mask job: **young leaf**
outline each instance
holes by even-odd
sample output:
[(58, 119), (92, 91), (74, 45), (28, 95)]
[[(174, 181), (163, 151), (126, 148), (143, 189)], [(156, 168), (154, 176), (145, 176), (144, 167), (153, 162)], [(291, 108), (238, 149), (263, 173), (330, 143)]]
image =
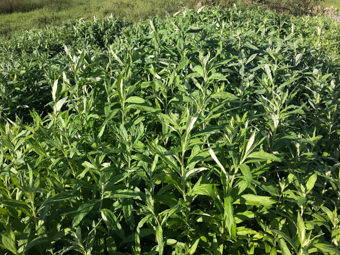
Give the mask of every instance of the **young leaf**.
[(145, 103), (145, 100), (143, 98), (136, 96), (132, 96), (128, 98), (127, 97), (126, 102), (129, 103), (141, 104)]
[(254, 131), (253, 133), (249, 139), (246, 147), (245, 155), (247, 155), (249, 153), (252, 146), (254, 142), (256, 133)]
[[(279, 230), (272, 229), (271, 231), (276, 234), (284, 238), (284, 240), (288, 242), (293, 248), (296, 253), (298, 253), (298, 249), (293, 240), (285, 233)], [(287, 250), (289, 251), (288, 247)], [(289, 254), (291, 253), (286, 253)], [(285, 245), (285, 242), (284, 243)]]
[(123, 81), (122, 74), (116, 82), (116, 87), (118, 92), (118, 96), (119, 96), (121, 102), (123, 102), (125, 100), (124, 93)]
[(17, 254), (18, 254), (16, 246), (16, 242), (14, 232), (10, 231), (11, 232), (7, 232), (3, 233), (1, 239), (3, 247), (11, 252), (16, 255)]
[(265, 67), (265, 71), (268, 77), (272, 84), (273, 84), (273, 79), (272, 75), (271, 70), (268, 64), (265, 64), (264, 69)]
[(245, 194), (240, 197), (245, 200), (245, 204), (259, 206), (269, 207), (276, 203), (276, 201), (272, 199), (273, 198), (267, 196), (263, 196), (251, 194)]
[(216, 155), (212, 149), (213, 148), (209, 148), (209, 152), (211, 156), (220, 168), (224, 174), (226, 177), (227, 175), (227, 173), (225, 169), (218, 159)]
[(281, 238), (279, 241), (279, 245), (281, 249), (282, 255), (291, 255), (291, 253), (284, 239)]
[(57, 114), (59, 112), (66, 101), (67, 99), (67, 97), (61, 99), (55, 104), (53, 109), (55, 114)]
[(56, 80), (55, 79), (54, 84), (52, 88), (52, 98), (54, 102), (56, 99), (56, 95), (58, 87), (58, 80)]
[(191, 255), (195, 254), (196, 251), (200, 240), (199, 238), (197, 239), (196, 240), (192, 245), (189, 250), (189, 254)]
[(306, 184), (307, 192), (307, 194), (312, 190), (316, 182), (317, 178), (317, 174), (315, 172), (308, 180)]
[(196, 122), (198, 117), (196, 116), (194, 117), (190, 117), (190, 119), (188, 123), (187, 130), (186, 129), (187, 134), (189, 134), (193, 128), (195, 123)]
[(163, 234), (163, 230), (161, 226), (159, 224), (156, 229), (156, 238), (158, 245), (157, 244), (158, 248), (158, 253), (161, 255), (163, 254), (164, 248)]
[(240, 164), (240, 169), (243, 175), (248, 183), (251, 183), (253, 179), (252, 174), (248, 165), (244, 164), (242, 164), (241, 166)]
[(235, 226), (234, 213), (232, 202), (232, 197), (229, 195), (224, 198), (224, 218), (225, 224), (229, 233), (230, 236), (232, 236), (232, 228)]
[(340, 251), (339, 251), (338, 247), (333, 246), (333, 245), (322, 243), (317, 243), (313, 245), (318, 249), (322, 251), (322, 252), (327, 254), (327, 253), (331, 254), (340, 255)]
[(214, 187), (213, 184), (203, 184), (197, 183), (194, 187), (191, 193), (192, 196), (198, 195), (202, 195), (206, 196), (215, 197), (215, 192), (213, 188)]
[(219, 92), (214, 93), (211, 97), (213, 98), (220, 99), (227, 99), (231, 101), (236, 100), (239, 98), (233, 94), (229, 93), (230, 92), (221, 91)]
[(281, 162), (281, 159), (274, 155), (263, 151), (257, 151), (259, 152), (254, 152), (248, 155), (248, 158), (252, 158), (259, 159), (259, 161), (268, 161), (266, 160)]
[(305, 240), (306, 229), (305, 228), (304, 222), (301, 215), (299, 214), (301, 213), (298, 213), (297, 220), (297, 224), (298, 236), (300, 241), (301, 247), (303, 247)]
[(125, 108), (128, 109), (135, 109), (147, 112), (149, 112), (153, 113), (158, 111), (158, 109), (156, 108), (145, 105), (137, 104), (130, 104)]
[(208, 168), (202, 167), (198, 168), (195, 168), (190, 170), (186, 172), (184, 177), (186, 178), (184, 179), (188, 179), (191, 175), (194, 175), (198, 173), (203, 171), (208, 170)]

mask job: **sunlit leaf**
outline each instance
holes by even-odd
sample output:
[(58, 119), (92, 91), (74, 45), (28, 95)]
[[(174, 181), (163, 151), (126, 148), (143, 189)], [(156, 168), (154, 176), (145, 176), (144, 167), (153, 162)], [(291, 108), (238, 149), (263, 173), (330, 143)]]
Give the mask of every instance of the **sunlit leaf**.
[(268, 161), (266, 160), (275, 161), (281, 162), (281, 159), (278, 157), (270, 153), (268, 153), (263, 151), (259, 151), (257, 152), (253, 152), (247, 156), (249, 157), (247, 158), (252, 158), (257, 159), (263, 161)]

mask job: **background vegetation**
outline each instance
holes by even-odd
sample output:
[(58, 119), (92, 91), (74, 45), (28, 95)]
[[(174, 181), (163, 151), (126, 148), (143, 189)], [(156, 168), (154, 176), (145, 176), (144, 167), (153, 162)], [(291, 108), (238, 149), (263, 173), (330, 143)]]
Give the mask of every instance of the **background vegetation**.
[(40, 31), (31, 31), (0, 43), (0, 254), (279, 254), (339, 254), (340, 236), (340, 147), (340, 99), (339, 82), (340, 24), (323, 17), (293, 17), (260, 9), (242, 10), (235, 8), (229, 10), (200, 8), (196, 11), (185, 10), (175, 15), (130, 24), (111, 18), (90, 21), (84, 20)]
[(207, 5), (216, 4), (226, 7), (230, 7), (235, 3), (241, 6), (248, 6), (253, 4), (260, 3), (280, 11), (296, 14), (308, 13), (312, 6), (320, 3), (326, 6), (332, 4), (338, 8), (340, 4), (340, 0), (326, 0), (325, 2), (321, 0), (285, 0), (281, 1), (273, 0), (185, 0), (171, 0), (167, 1), (151, 0), (71, 0), (67, 1), (63, 0), (0, 0), (0, 36), (4, 37), (9, 37), (15, 33), (34, 28), (43, 28), (49, 25), (59, 25), (82, 18), (88, 19), (93, 17), (102, 18), (112, 14), (115, 18), (123, 18), (128, 21), (134, 21), (157, 15), (163, 15), (167, 13), (173, 13), (184, 7), (194, 8), (199, 3)]
[(22, 12), (26, 12), (42, 8), (46, 6), (58, 5), (66, 1), (62, 0), (46, 0), (48, 1), (40, 0), (1, 0), (0, 5), (0, 13), (5, 13)]
[(322, 4), (327, 7), (333, 6), (338, 9), (340, 10), (340, 1), (338, 0), (325, 0)]
[[(157, 15), (163, 15), (169, 12), (173, 12), (177, 11), (182, 7), (193, 7), (197, 1), (191, 0), (184, 1), (180, 0), (161, 1), (155, 0), (138, 0), (134, 1), (126, 0), (72, 0), (68, 1), (60, 0), (55, 0), (53, 1), (39, 1), (39, 3), (44, 3), (42, 8), (34, 9), (27, 12), (17, 12), (9, 14), (0, 14), (0, 35), (5, 36), (9, 36), (16, 32), (36, 28), (43, 28), (49, 25), (59, 25), (70, 21), (74, 21), (81, 18), (90, 19), (94, 17), (101, 18), (108, 16), (112, 14), (114, 17), (124, 19), (128, 21), (138, 21), (138, 20)], [(21, 9), (20, 0), (18, 0), (14, 3), (20, 3), (17, 7), (13, 7), (10, 9)], [(25, 3), (31, 3), (31, 0), (25, 0)], [(32, 5), (28, 5), (27, 9)]]

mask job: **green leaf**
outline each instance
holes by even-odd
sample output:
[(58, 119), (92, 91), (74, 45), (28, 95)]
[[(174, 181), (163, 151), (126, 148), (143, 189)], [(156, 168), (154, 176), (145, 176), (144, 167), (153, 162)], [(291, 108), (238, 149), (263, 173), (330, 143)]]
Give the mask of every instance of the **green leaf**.
[(113, 212), (105, 208), (101, 210), (101, 214), (102, 218), (106, 224), (108, 228), (113, 230), (115, 234), (118, 234), (119, 238), (122, 240), (126, 239), (125, 238), (125, 234), (123, 229), (117, 218)]
[[(276, 201), (272, 199), (273, 198), (267, 196), (263, 196), (251, 194), (243, 194), (245, 195), (241, 195), (241, 198), (245, 200), (245, 204), (259, 206), (269, 207), (276, 203)], [(236, 201), (240, 202), (239, 199)]]
[(110, 179), (105, 186), (105, 191), (109, 191), (110, 189), (114, 189), (117, 183), (121, 182), (131, 175), (131, 173), (129, 172), (124, 172), (120, 174), (118, 174), (113, 176), (113, 178), (110, 178)]
[(46, 209), (50, 204), (61, 204), (69, 202), (70, 200), (75, 198), (77, 197), (76, 193), (72, 192), (63, 192), (65, 193), (61, 193), (52, 197), (50, 197), (44, 201), (38, 210), (39, 211)]
[(192, 196), (199, 195), (201, 195), (213, 197), (215, 196), (214, 193), (215, 195), (214, 189), (214, 185), (212, 184), (199, 184), (199, 181), (194, 187), (191, 193)]
[(118, 92), (118, 96), (119, 96), (121, 102), (122, 102), (126, 99), (125, 98), (124, 92), (123, 79), (121, 74), (120, 76), (116, 82), (116, 88)]
[(247, 182), (250, 183), (254, 180), (253, 179), (249, 166), (245, 164), (241, 164), (243, 165), (240, 165), (240, 169)]
[(200, 32), (204, 30), (204, 28), (200, 27), (189, 26), (191, 27), (187, 28), (189, 29), (185, 31), (186, 35), (188, 33), (196, 33)]
[(187, 179), (192, 175), (194, 175), (198, 173), (203, 171), (208, 170), (208, 168), (202, 167), (198, 168), (195, 168), (190, 170), (186, 172), (184, 178)]
[(40, 144), (40, 143), (33, 139), (28, 139), (29, 146), (30, 144), (31, 146), (34, 151), (35, 152), (39, 155), (42, 156), (46, 156), (46, 154)]
[(25, 250), (26, 252), (32, 248), (37, 246), (39, 247), (44, 244), (51, 244), (52, 241), (59, 240), (64, 236), (64, 232), (58, 232), (53, 235), (48, 237), (40, 237), (36, 238), (31, 241), (25, 246)]
[(143, 98), (136, 96), (132, 96), (128, 98), (127, 97), (126, 102), (129, 103), (141, 104), (145, 103), (145, 100)]
[(279, 241), (279, 245), (281, 249), (282, 255), (291, 255), (291, 253), (284, 239), (281, 238)]
[(233, 94), (229, 93), (230, 92), (221, 91), (219, 92), (214, 93), (211, 97), (214, 98), (219, 99), (223, 99), (223, 100), (227, 99), (231, 101), (238, 100), (238, 97)]
[(106, 197), (111, 198), (119, 198), (124, 199), (122, 198), (133, 199), (142, 200), (142, 198), (143, 194), (138, 190), (138, 188), (133, 189), (135, 190), (129, 190), (129, 189), (109, 191), (105, 192), (106, 196)]
[(256, 134), (254, 131), (253, 133), (249, 139), (246, 147), (245, 155), (247, 155), (250, 151), (255, 140), (255, 136)]
[(316, 182), (317, 178), (317, 174), (315, 172), (308, 180), (306, 184), (307, 192), (307, 194), (312, 190)]
[(176, 244), (177, 242), (177, 240), (173, 239), (167, 239), (166, 241), (166, 245), (172, 246)]
[(314, 244), (314, 246), (315, 247), (322, 251), (322, 252), (331, 254), (340, 255), (340, 249), (339, 251), (338, 247), (334, 247), (333, 245), (322, 243), (318, 243)]
[(259, 48), (252, 44), (248, 42), (247, 42), (243, 45), (249, 48), (250, 49), (255, 50), (259, 50)]
[(113, 50), (114, 46), (113, 48), (113, 45), (110, 45), (109, 50), (109, 52), (119, 64), (123, 66), (124, 64), (118, 56)]
[(248, 59), (246, 63), (247, 64), (254, 60), (256, 58), (257, 54), (252, 54)]
[(97, 169), (94, 165), (87, 161), (86, 161), (82, 163), (82, 167), (83, 166), (86, 168), (93, 169)]
[(232, 230), (235, 226), (234, 213), (232, 202), (232, 197), (229, 195), (224, 198), (224, 218), (225, 224), (229, 233), (230, 236), (233, 236)]
[(305, 240), (306, 229), (305, 228), (304, 222), (301, 215), (299, 214), (301, 213), (298, 213), (297, 220), (297, 225), (298, 235), (300, 242), (302, 248)]
[(18, 254), (17, 250), (16, 245), (15, 235), (13, 231), (9, 231), (11, 232), (6, 232), (2, 234), (2, 239), (1, 237), (3, 247), (11, 252), (16, 255), (17, 254)]
[(204, 71), (202, 67), (200, 66), (196, 66), (193, 68), (193, 72), (194, 71), (200, 75), (200, 77), (204, 77)]
[(193, 116), (195, 117), (190, 117), (187, 125), (186, 132), (188, 134), (190, 133), (194, 126), (194, 125), (196, 122), (198, 118), (197, 116)]
[(56, 96), (58, 85), (58, 80), (56, 80), (55, 79), (54, 84), (52, 88), (52, 98), (54, 102), (56, 100)]
[(163, 230), (161, 226), (159, 224), (156, 229), (156, 238), (158, 245), (157, 244), (158, 248), (158, 253), (161, 255), (163, 254), (164, 247), (163, 236)]
[(281, 159), (274, 155), (263, 151), (257, 151), (259, 152), (254, 152), (248, 155), (248, 158), (253, 158), (257, 159), (261, 161), (268, 161), (266, 160), (281, 162)]
[(270, 253), (270, 255), (277, 255), (277, 251), (275, 247), (272, 247)]
[(31, 216), (31, 209), (29, 205), (26, 202), (17, 200), (9, 199), (3, 199), (5, 200), (0, 200), (0, 202), (4, 205), (9, 207), (18, 212), (23, 211), (26, 215)]
[(200, 240), (199, 238), (197, 239), (196, 240), (192, 245), (189, 250), (189, 253), (190, 255), (195, 254), (196, 251)]
[(136, 104), (130, 104), (125, 108), (128, 109), (135, 109), (147, 112), (151, 112), (153, 113), (159, 111), (159, 110), (153, 107), (148, 106), (144, 105)]
[(213, 74), (209, 76), (208, 80), (210, 81), (211, 80), (215, 80), (220, 81), (227, 80), (225, 75), (224, 75), (220, 73), (213, 73)]
[(268, 64), (265, 64), (264, 68), (267, 75), (272, 84), (273, 84), (273, 79), (272, 75), (271, 70)]
[(300, 53), (296, 55), (295, 58), (295, 65), (298, 65), (301, 61), (303, 54), (304, 53)]
[(321, 207), (322, 211), (326, 213), (328, 218), (332, 223), (333, 224), (337, 224), (335, 223), (336, 217), (336, 210), (333, 212), (335, 212), (335, 216), (334, 214), (330, 209), (324, 206)]
[[(285, 233), (279, 230), (272, 229), (271, 232), (272, 232), (284, 238), (284, 240), (286, 240), (293, 248), (296, 253), (298, 253), (298, 249), (291, 238)], [(289, 254), (291, 253), (286, 253)], [(285, 242), (284, 243), (285, 245)]]
[(55, 114), (57, 114), (61, 109), (64, 104), (68, 98), (66, 97), (61, 99), (54, 105), (53, 109)]
[(227, 175), (227, 173), (224, 167), (221, 163), (212, 149), (213, 148), (209, 148), (209, 152), (214, 161), (215, 161), (222, 171), (223, 172), (226, 177)]
[(72, 222), (72, 226), (75, 227), (79, 224), (80, 224), (84, 217), (92, 210), (95, 205), (94, 201), (89, 203), (86, 203), (81, 205), (76, 212), (76, 216), (74, 217)]

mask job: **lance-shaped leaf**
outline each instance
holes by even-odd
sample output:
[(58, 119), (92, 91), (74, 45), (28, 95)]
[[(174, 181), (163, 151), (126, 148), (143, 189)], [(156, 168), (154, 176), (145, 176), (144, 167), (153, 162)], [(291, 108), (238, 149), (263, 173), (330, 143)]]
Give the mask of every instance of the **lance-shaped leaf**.
[(62, 107), (65, 103), (68, 98), (66, 97), (61, 99), (55, 104), (53, 109), (55, 114), (56, 114), (60, 111)]
[(259, 161), (265, 161), (269, 160), (270, 161), (274, 161), (281, 162), (281, 159), (273, 154), (262, 151), (257, 151), (259, 152), (254, 152), (248, 155), (248, 159), (249, 158), (257, 159)]
[(269, 207), (276, 203), (276, 201), (275, 200), (268, 196), (263, 196), (252, 194), (243, 194), (245, 195), (240, 195), (242, 196), (233, 203), (238, 204), (240, 203), (243, 204), (243, 199), (245, 204), (250, 205), (260, 206)]
[(58, 85), (58, 80), (55, 80), (52, 88), (52, 98), (54, 102), (56, 100)]

